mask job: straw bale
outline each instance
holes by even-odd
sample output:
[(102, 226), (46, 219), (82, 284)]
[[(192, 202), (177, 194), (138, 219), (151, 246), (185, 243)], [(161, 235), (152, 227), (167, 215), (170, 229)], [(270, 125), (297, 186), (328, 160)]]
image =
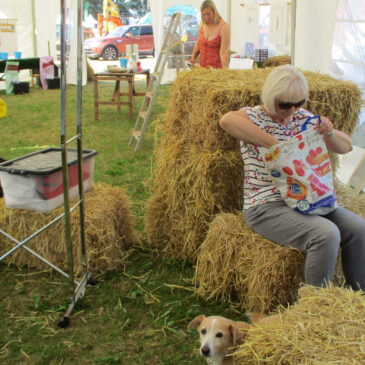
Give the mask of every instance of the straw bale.
[(266, 319), (262, 322), (250, 327), (245, 341), (238, 349), (234, 355), (236, 365), (251, 364), (285, 364), (289, 365), (300, 364), (304, 365), (315, 364), (365, 364), (365, 296), (360, 292), (353, 292), (353, 290), (333, 287), (326, 289), (304, 286), (299, 291), (299, 301), (287, 309), (281, 307), (277, 315), (270, 320)]
[(274, 309), (280, 304), (293, 303), (296, 298), (296, 292), (299, 285), (303, 280), (304, 255), (299, 251), (293, 248), (285, 248), (273, 243), (252, 231), (246, 224), (242, 212), (236, 214), (228, 213), (222, 213), (217, 216), (210, 225), (206, 238), (201, 247), (197, 262), (194, 280), (199, 294), (207, 299), (216, 299), (226, 301), (233, 301), (240, 304), (244, 308), (266, 312)]
[[(93, 274), (106, 272), (115, 269), (125, 262), (128, 255), (127, 249), (138, 240), (133, 228), (133, 217), (130, 211), (130, 204), (129, 199), (123, 189), (102, 184), (97, 184), (92, 191), (85, 194), (85, 228), (86, 248), (88, 263), (88, 268)], [(64, 212), (63, 205), (46, 214), (32, 211), (17, 209), (6, 209), (4, 199), (0, 199), (0, 228), (20, 241), (29, 236)], [(67, 257), (64, 236), (64, 220), (62, 219), (56, 223), (30, 241), (26, 245), (37, 253), (63, 270), (67, 270)], [(81, 273), (80, 229), (78, 208), (71, 214), (71, 234), (73, 242), (74, 271), (76, 276)], [(37, 268), (49, 267), (22, 248), (14, 252), (4, 260), (7, 264), (24, 265)], [(3, 254), (15, 246), (5, 237), (0, 234), (0, 246)]]
[[(158, 232), (155, 245), (158, 246), (170, 256), (177, 257), (184, 259), (196, 256), (196, 246), (190, 243), (200, 242), (204, 240), (210, 218), (222, 210), (228, 209), (233, 206), (239, 208), (240, 197), (237, 193), (242, 185), (242, 170), (231, 170), (232, 164), (242, 163), (240, 157), (229, 151), (223, 155), (221, 149), (212, 153), (198, 146), (191, 146), (181, 145), (181, 148), (171, 149), (168, 160), (162, 159), (158, 161), (160, 172), (159, 178), (161, 179), (159, 185), (155, 187), (155, 193), (150, 202), (150, 207), (153, 207), (153, 214), (147, 214), (147, 230), (151, 239), (154, 232)], [(232, 178), (223, 184), (229, 172)], [(201, 175), (196, 175), (196, 169), (201, 171)]]
[(280, 56), (277, 56), (270, 58), (266, 61), (264, 63), (264, 67), (274, 67), (286, 64), (290, 64), (291, 62), (291, 57), (288, 55), (284, 55)]
[(343, 207), (359, 215), (365, 219), (365, 194), (354, 194), (353, 190), (352, 190), (336, 180), (335, 184), (335, 188), (337, 197), (338, 204)]
[[(210, 224), (206, 238), (200, 248), (196, 268), (194, 280), (198, 293), (208, 300), (215, 299), (222, 301), (235, 302), (247, 310), (269, 312), (281, 305), (293, 304), (297, 297), (297, 290), (304, 281), (304, 273), (305, 255), (297, 249), (283, 247), (268, 240), (259, 235), (246, 225), (242, 212), (233, 213), (220, 213)], [(338, 262), (333, 280), (338, 284), (342, 285), (344, 281), (340, 263)]]
[[(242, 207), (243, 166), (238, 141), (219, 128), (219, 119), (224, 113), (246, 106), (253, 106), (260, 103), (260, 91), (270, 68), (251, 70), (230, 70), (198, 69), (180, 72), (171, 89), (171, 96), (167, 113), (161, 116), (156, 133), (155, 164), (152, 179), (152, 194), (147, 206), (145, 227), (150, 244), (166, 252), (173, 257), (196, 261), (198, 249), (204, 240), (209, 224), (218, 212), (231, 212)], [(306, 107), (316, 114), (328, 116), (337, 128), (351, 134), (357, 124), (360, 107), (360, 89), (350, 82), (339, 81), (320, 73), (304, 72), (309, 84), (310, 92)], [(337, 165), (336, 159), (332, 156), (335, 169)]]

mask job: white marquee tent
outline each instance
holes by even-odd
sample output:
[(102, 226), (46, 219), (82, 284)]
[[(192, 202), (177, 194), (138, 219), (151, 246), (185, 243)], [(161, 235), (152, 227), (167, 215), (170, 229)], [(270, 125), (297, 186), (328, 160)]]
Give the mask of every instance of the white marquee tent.
[[(291, 9), (296, 2), (296, 14), (295, 45), (294, 52), (296, 65), (308, 70), (328, 72), (335, 15), (339, 0), (291, 0)], [(48, 55), (48, 48), (54, 56), (56, 40), (55, 25), (59, 16), (59, 0), (0, 0), (0, 8), (8, 19), (16, 19), (17, 39), (17, 50), (21, 51), (24, 57)], [(251, 4), (258, 4), (257, 0), (215, 0), (216, 5), (223, 18), (229, 22), (232, 30), (231, 49), (240, 52), (244, 41), (244, 23), (245, 15)], [(163, 41), (163, 15), (166, 9), (176, 4), (190, 5), (199, 9), (202, 0), (150, 0), (156, 47), (157, 53)], [(271, 0), (270, 4), (283, 3), (288, 4), (288, 0)], [(70, 1), (71, 8), (76, 7), (76, 1)], [(289, 35), (292, 31), (289, 25), (286, 30)], [(0, 46), (4, 50), (5, 44)]]

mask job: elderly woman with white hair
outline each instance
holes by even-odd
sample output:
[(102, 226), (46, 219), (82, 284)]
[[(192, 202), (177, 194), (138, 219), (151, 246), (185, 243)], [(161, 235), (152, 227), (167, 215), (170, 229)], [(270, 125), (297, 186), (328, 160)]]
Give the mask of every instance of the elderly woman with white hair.
[[(305, 273), (305, 282), (310, 285), (323, 287), (328, 285), (333, 275), (340, 247), (343, 271), (347, 285), (351, 286), (354, 290), (365, 290), (365, 220), (359, 216), (340, 206), (327, 215), (304, 214), (287, 207), (279, 191), (273, 184), (265, 167), (262, 156), (264, 149), (289, 139), (301, 132), (301, 127), (313, 114), (302, 108), (308, 96), (308, 87), (304, 75), (297, 69), (289, 65), (284, 65), (276, 68), (269, 74), (263, 86), (261, 96), (263, 104), (253, 107), (245, 107), (241, 110), (228, 112), (220, 119), (220, 126), (231, 135), (240, 140), (245, 175), (244, 180), (244, 216), (247, 224), (256, 232), (275, 243), (285, 246), (295, 247), (306, 254)], [(352, 150), (351, 138), (346, 134), (334, 128), (332, 122), (327, 118), (321, 115), (321, 122), (318, 129), (324, 140), (328, 150), (340, 154), (344, 154)], [(308, 128), (313, 128), (317, 122), (314, 118), (308, 122)]]

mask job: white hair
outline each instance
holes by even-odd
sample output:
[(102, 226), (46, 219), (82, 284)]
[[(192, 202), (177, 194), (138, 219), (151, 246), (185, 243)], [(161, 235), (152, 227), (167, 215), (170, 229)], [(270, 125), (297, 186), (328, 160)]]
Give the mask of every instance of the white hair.
[(308, 94), (308, 86), (305, 78), (301, 71), (290, 65), (287, 64), (274, 68), (267, 77), (262, 88), (261, 97), (264, 107), (270, 114), (274, 115), (276, 114), (275, 103), (276, 101), (287, 102), (297, 102), (307, 98)]

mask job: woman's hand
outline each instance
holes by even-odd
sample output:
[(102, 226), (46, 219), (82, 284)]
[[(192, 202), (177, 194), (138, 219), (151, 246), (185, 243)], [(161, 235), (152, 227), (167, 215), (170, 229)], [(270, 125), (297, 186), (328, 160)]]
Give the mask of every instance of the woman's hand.
[(332, 123), (327, 117), (321, 116), (321, 122), (319, 125), (319, 132), (320, 134), (326, 136), (324, 137), (329, 137), (333, 135), (334, 133), (334, 128)]
[(345, 133), (334, 128), (333, 124), (327, 117), (321, 116), (321, 122), (319, 126), (319, 133), (324, 136), (324, 140), (328, 150), (340, 154), (344, 154), (352, 150), (352, 142), (350, 137)]

